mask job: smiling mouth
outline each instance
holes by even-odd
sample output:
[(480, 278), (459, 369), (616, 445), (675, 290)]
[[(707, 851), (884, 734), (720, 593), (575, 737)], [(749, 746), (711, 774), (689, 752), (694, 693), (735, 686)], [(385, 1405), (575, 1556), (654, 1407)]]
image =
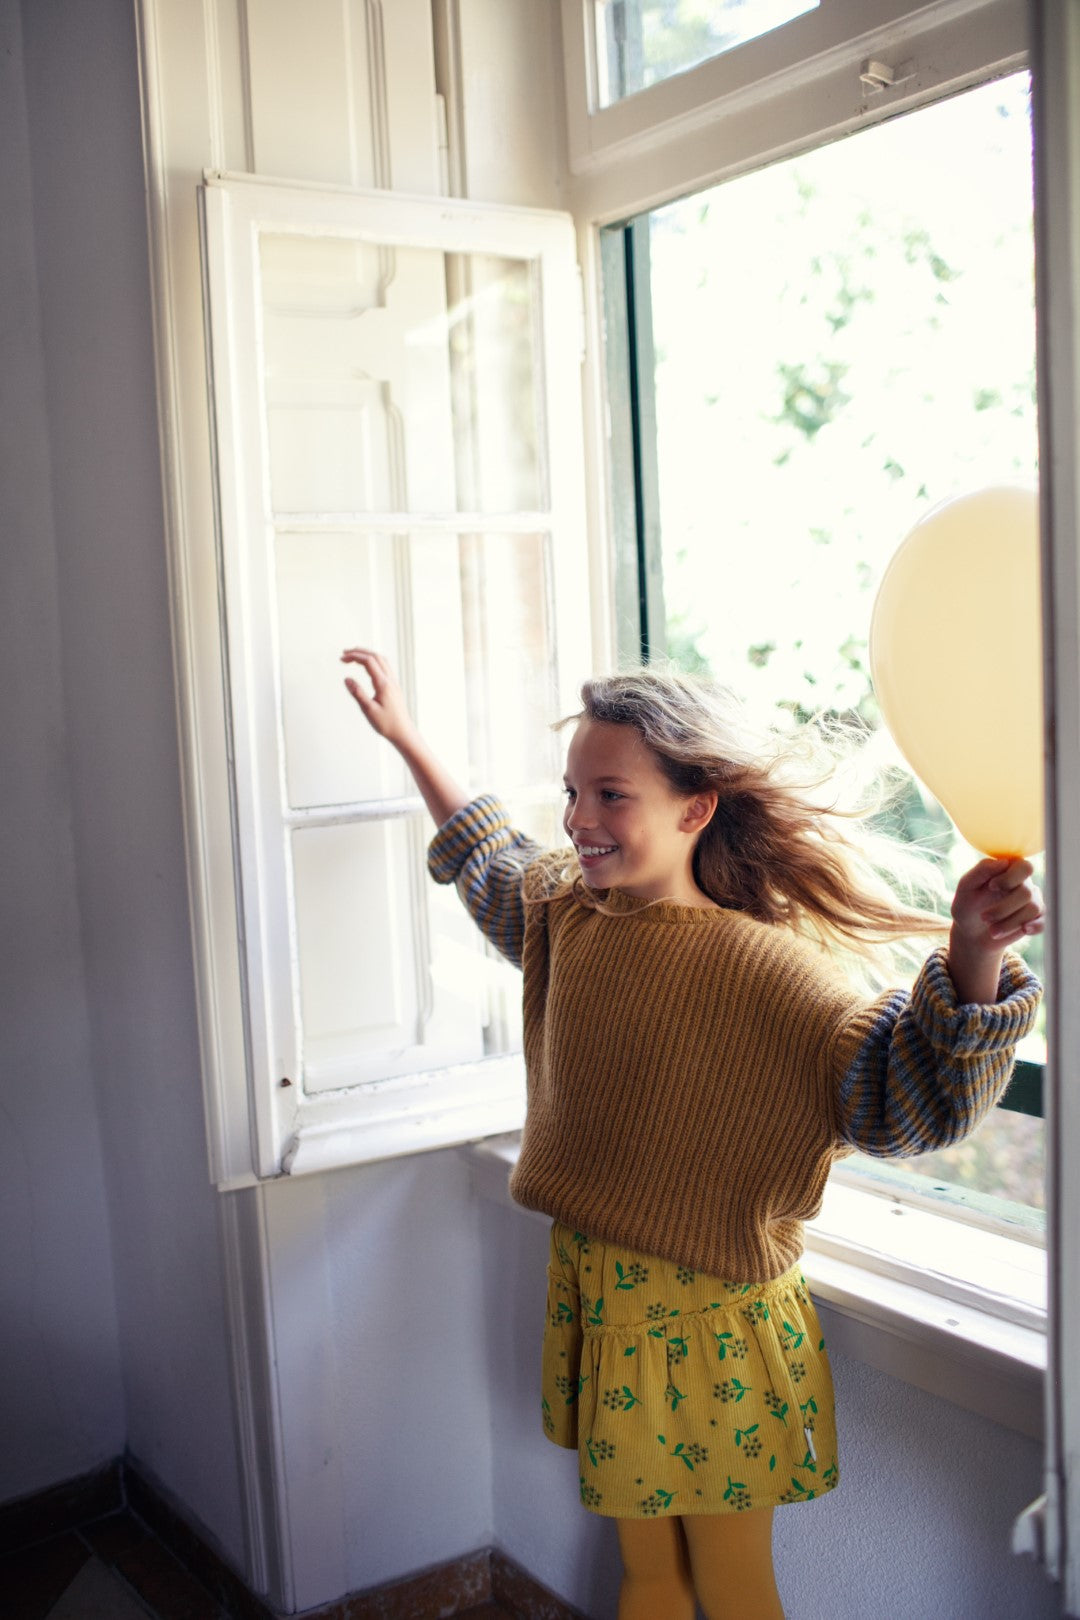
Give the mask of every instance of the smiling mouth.
[(603, 857), (615, 853), (619, 846), (596, 846), (576, 845), (576, 849), (580, 859), (593, 859)]

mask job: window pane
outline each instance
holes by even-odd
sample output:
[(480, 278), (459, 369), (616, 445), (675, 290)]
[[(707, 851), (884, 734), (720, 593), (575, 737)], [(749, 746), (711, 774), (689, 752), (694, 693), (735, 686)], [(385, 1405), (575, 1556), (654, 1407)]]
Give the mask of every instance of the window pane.
[(600, 106), (605, 106), (691, 68), (817, 8), (818, 0), (597, 0), (596, 16)]
[(997, 1107), (973, 1136), (952, 1148), (904, 1161), (905, 1171), (953, 1185), (992, 1193), (1004, 1199), (1041, 1210), (1045, 1208), (1044, 1175), (1045, 1126), (1043, 1120)]
[(292, 835), (304, 1088), (308, 1094), (427, 1069), (436, 1050), (441, 1065), (484, 1057), (485, 965), (474, 931), (454, 892), (425, 882), (419, 858), (429, 831), (419, 816), (382, 822), (303, 829)]
[[(636, 356), (655, 392), (657, 513), (668, 653), (683, 667), (709, 671), (779, 719), (824, 710), (862, 719), (883, 761), (901, 763), (880, 723), (869, 676), (867, 641), (873, 599), (888, 559), (915, 522), (940, 501), (993, 483), (1037, 481), (1030, 115), (1027, 76), (1017, 74), (661, 209), (648, 216), (645, 330), (653, 345)], [(1005, 1115), (971, 1144), (910, 1166), (922, 1174), (972, 1182), (986, 1192), (1037, 1203), (1042, 1124)], [(935, 802), (912, 780), (895, 813), (902, 833), (932, 843), (954, 877), (975, 859)], [(1038, 972), (1041, 940), (1026, 952)]]
[(535, 267), (528, 261), (367, 244), (339, 238), (267, 235), (260, 239), (264, 377), (272, 502), (276, 512), (453, 511), (540, 510), (544, 499), (538, 431)]
[(550, 607), (550, 537), (546, 534), (459, 535), (437, 532), (401, 535), (355, 530), (329, 533), (286, 531), (276, 537), (276, 577), (281, 675), (280, 697), (287, 803), (293, 810), (395, 797), (416, 792), (397, 754), (362, 723), (344, 691), (340, 651), (350, 645), (378, 647), (399, 671), (413, 670), (412, 700), (423, 731), (439, 738), (441, 755), (460, 778), (479, 788), (498, 783), (505, 791), (557, 782), (559, 746), (549, 727), (556, 716), (556, 657)]

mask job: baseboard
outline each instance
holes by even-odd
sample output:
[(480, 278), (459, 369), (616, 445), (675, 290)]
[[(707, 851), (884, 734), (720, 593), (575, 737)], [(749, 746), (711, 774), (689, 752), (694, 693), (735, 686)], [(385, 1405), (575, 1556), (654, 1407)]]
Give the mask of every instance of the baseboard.
[[(202, 1533), (131, 1458), (123, 1458), (101, 1470), (0, 1507), (0, 1552), (15, 1551), (122, 1511), (134, 1514), (169, 1552), (207, 1589), (232, 1620), (288, 1620), (250, 1590)], [(329, 1604), (304, 1613), (303, 1620), (445, 1620), (495, 1598), (519, 1620), (586, 1620), (497, 1548), (485, 1548), (436, 1567), (426, 1569), (374, 1590), (352, 1592)]]

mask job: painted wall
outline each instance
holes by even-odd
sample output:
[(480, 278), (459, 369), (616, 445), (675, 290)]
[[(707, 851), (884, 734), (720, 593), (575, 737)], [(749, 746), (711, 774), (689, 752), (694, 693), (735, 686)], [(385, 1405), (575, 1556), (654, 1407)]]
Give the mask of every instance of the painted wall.
[(102, 1150), (92, 1079), (90, 1014), (83, 962), (68, 730), (63, 693), (63, 634), (58, 601), (61, 563), (51, 490), (54, 449), (50, 441), (42, 306), (38, 289), (30, 137), (19, 7), (0, 6), (0, 347), (0, 533), (3, 537), (0, 599), (0, 746), (4, 836), (0, 843), (0, 1045), (3, 1093), (0, 1141), (0, 1226), (5, 1238), (0, 1273), (0, 1498), (18, 1496), (102, 1465), (123, 1449), (124, 1419)]
[[(36, 376), (15, 420), (24, 441), (17, 485), (43, 516), (4, 549), (38, 571), (40, 634), (23, 589), (5, 593), (5, 657), (22, 644), (17, 670), (26, 774), (5, 767), (5, 783), (26, 795), (25, 823), (54, 846), (18, 874), (45, 904), (33, 927), (57, 952), (52, 962), (13, 928), (21, 971), (38, 976), (20, 1006), (41, 1043), (67, 1043), (68, 1096), (22, 1061), (18, 1095), (41, 1139), (35, 1205), (52, 1212), (34, 1253), (33, 1286), (39, 1295), (66, 1294), (67, 1331), (44, 1322), (39, 1377), (62, 1350), (96, 1363), (103, 1389), (81, 1401), (79, 1423), (96, 1431), (87, 1464), (130, 1449), (239, 1556), (242, 1546), (214, 1194), (208, 1185), (194, 1016), (156, 425), (134, 16), (129, 0), (104, 0), (92, 7), (37, 0), (21, 8), (27, 196), (16, 241), (36, 268)], [(34, 1466), (35, 1445), (19, 1447), (17, 1490), (79, 1473), (75, 1456)], [(21, 10), (8, 3), (3, 26), (17, 28)], [(3, 858), (26, 862), (26, 850), (10, 842)], [(106, 1203), (112, 1239), (111, 1261), (104, 1246)], [(70, 1403), (66, 1378), (56, 1376), (57, 1395)], [(35, 1321), (34, 1298), (15, 1320)]]
[(489, 1408), (477, 1207), (463, 1160), (452, 1150), (272, 1185), (264, 1193), (282, 1432), (280, 1462), (286, 1495), (286, 1587), (299, 1610), (490, 1546), (493, 1516)]

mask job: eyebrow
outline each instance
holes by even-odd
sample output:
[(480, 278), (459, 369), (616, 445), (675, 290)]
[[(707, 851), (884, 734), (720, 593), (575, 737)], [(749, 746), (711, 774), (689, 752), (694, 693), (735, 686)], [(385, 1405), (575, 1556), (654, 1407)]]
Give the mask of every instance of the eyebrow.
[[(632, 779), (611, 775), (598, 777), (594, 780), (595, 784), (620, 784), (626, 786), (633, 786)], [(563, 781), (565, 785), (571, 785), (569, 777), (564, 774)]]

